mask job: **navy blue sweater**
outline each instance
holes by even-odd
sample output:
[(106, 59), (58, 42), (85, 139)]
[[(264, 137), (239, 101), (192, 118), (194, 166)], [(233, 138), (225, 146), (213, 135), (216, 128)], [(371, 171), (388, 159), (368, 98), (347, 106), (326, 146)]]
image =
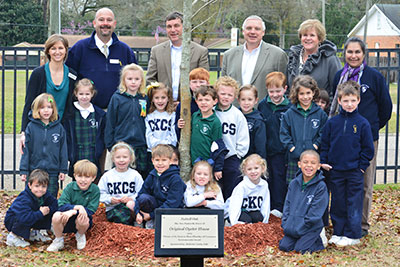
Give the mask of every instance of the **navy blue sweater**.
[[(104, 134), (106, 122), (106, 112), (93, 104), (95, 116), (95, 122), (87, 122), (91, 124), (95, 124), (97, 129), (96, 134), (96, 138), (95, 155), (96, 161), (95, 163), (99, 169), (99, 160), (105, 148)], [(68, 157), (70, 163), (69, 174), (72, 178), (73, 172), (73, 166), (78, 160), (78, 150), (76, 133), (75, 128), (75, 117), (73, 116), (65, 121), (64, 125), (67, 137)], [(73, 109), (73, 114), (80, 111), (74, 106)]]
[(247, 121), (249, 132), (250, 140), (250, 144), (248, 152), (246, 156), (256, 153), (265, 159), (267, 155), (266, 149), (267, 139), (265, 120), (263, 116), (259, 110), (253, 110), (252, 112), (244, 115)]
[(327, 189), (322, 172), (318, 170), (314, 178), (308, 183), (304, 189), (302, 190), (303, 176), (300, 170), (295, 179), (293, 179), (289, 185), (284, 206), (282, 220), (282, 226), (285, 235), (295, 238), (299, 238), (310, 232), (321, 231), (324, 225), (322, 217), (327, 207), (329, 198)]
[(374, 157), (374, 149), (373, 140), (369, 123), (366, 119), (359, 114), (357, 110), (349, 113), (341, 109), (338, 115), (328, 120), (322, 132), (321, 155), (321, 163), (326, 163), (332, 166), (333, 169), (339, 171), (343, 171), (355, 169), (361, 169), (365, 171), (369, 165), (369, 161)]
[[(358, 106), (358, 110), (361, 115), (368, 120), (371, 126), (373, 140), (375, 141), (379, 139), (379, 129), (385, 126), (391, 117), (392, 109), (392, 103), (387, 85), (384, 76), (376, 70), (368, 66), (365, 66), (360, 82), (361, 88), (361, 100)], [(340, 79), (340, 75), (343, 70), (343, 68), (336, 73), (333, 83), (334, 90), (336, 91), (337, 86)]]
[(94, 31), (90, 37), (79, 41), (69, 50), (68, 56), (66, 64), (77, 71), (79, 79), (88, 78), (93, 81), (97, 91), (97, 94), (93, 100), (93, 103), (101, 108), (107, 108), (111, 97), (118, 87), (120, 80), (120, 71), (123, 66), (132, 63), (137, 63), (135, 56), (133, 52), (128, 45), (120, 41), (115, 33), (112, 34), (112, 43), (109, 49), (109, 54), (107, 59), (96, 45), (94, 37), (96, 33)]
[(283, 115), (291, 106), (290, 104), (283, 106), (278, 106), (274, 112), (271, 107), (271, 106), (267, 101), (268, 95), (258, 104), (258, 109), (262, 114), (265, 119), (266, 130), (267, 142), (266, 149), (268, 157), (278, 154), (285, 154), (286, 150), (284, 146), (280, 140), (280, 128)]
[[(47, 191), (41, 198), (43, 201), (43, 203), (40, 207), (39, 200), (31, 191), (27, 184), (26, 187), (17, 197), (13, 202), (10, 207), (7, 211), (5, 218), (5, 225), (10, 232), (13, 226), (13, 222), (17, 222), (19, 224), (26, 225), (26, 229), (18, 229), (21, 230), (18, 234), (20, 234), (24, 239), (29, 239), (30, 231), (32, 226), (40, 220), (41, 220), (45, 217), (39, 209), (42, 206), (48, 206), (50, 210), (49, 214), (47, 215), (50, 219), (56, 210), (57, 212), (58, 207), (58, 203), (56, 199)], [(42, 225), (40, 229), (50, 229), (51, 220), (48, 220), (48, 225)]]
[(51, 175), (56, 175), (60, 173), (67, 173), (68, 169), (68, 157), (66, 137), (65, 131), (59, 120), (51, 122), (47, 125), (44, 125), (40, 119), (33, 119), (30, 114), (29, 117), (31, 121), (28, 125), (25, 132), (26, 139), (25, 140), (25, 145), (20, 163), (20, 174), (30, 175), (28, 174), (35, 169), (41, 169), (48, 172)]
[[(153, 169), (145, 180), (143, 185), (137, 196), (138, 197), (142, 194), (147, 194), (152, 196), (156, 198), (157, 204), (157, 208), (183, 208), (184, 204), (184, 193), (186, 189), (186, 185), (181, 178), (179, 173), (180, 171), (178, 166), (174, 165), (170, 165), (169, 169), (162, 173), (159, 177), (155, 169)], [(135, 205), (135, 214), (139, 213), (139, 207)], [(154, 211), (150, 213), (151, 218), (154, 218)]]
[(294, 146), (296, 148), (291, 152), (289, 152), (289, 160), (298, 160), (302, 152), (309, 149), (315, 150), (313, 143), (320, 149), (322, 129), (327, 120), (327, 115), (321, 108), (314, 103), (312, 103), (311, 110), (306, 118), (294, 104), (284, 113), (280, 129), (280, 140), (288, 151)]
[[(144, 96), (138, 93), (134, 96), (116, 91), (112, 97), (107, 112), (107, 121), (105, 129), (105, 143), (108, 150), (111, 150), (112, 146), (119, 141), (123, 141), (135, 148), (142, 147), (147, 147), (146, 142), (145, 133), (146, 129), (145, 124), (145, 118), (149, 105), (147, 96)], [(144, 113), (142, 113), (142, 108), (144, 108)]]

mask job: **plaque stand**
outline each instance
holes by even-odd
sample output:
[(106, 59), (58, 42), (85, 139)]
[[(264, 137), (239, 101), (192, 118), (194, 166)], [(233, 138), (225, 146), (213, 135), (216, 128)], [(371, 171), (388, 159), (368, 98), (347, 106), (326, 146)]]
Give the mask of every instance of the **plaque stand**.
[(180, 266), (183, 267), (203, 267), (204, 265), (204, 257), (198, 256), (182, 256), (180, 259)]

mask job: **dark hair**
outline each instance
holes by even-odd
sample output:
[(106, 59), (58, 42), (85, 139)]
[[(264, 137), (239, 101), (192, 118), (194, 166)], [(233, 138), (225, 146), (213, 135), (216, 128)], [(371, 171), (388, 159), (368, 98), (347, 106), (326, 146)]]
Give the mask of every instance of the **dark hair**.
[(347, 48), (350, 43), (354, 43), (354, 42), (359, 44), (364, 55), (366, 55), (366, 46), (365, 42), (360, 39), (361, 38), (355, 37), (351, 37), (347, 39), (344, 45), (344, 55), (345, 55)]
[(211, 96), (213, 100), (217, 99), (217, 93), (214, 87), (215, 86), (209, 85), (201, 85), (197, 91), (195, 93), (195, 99), (197, 99), (199, 95), (204, 96), (209, 95)]
[(337, 88), (338, 92), (338, 97), (340, 100), (343, 96), (347, 96), (352, 95), (357, 96), (358, 99), (360, 99), (360, 86), (357, 82), (350, 80), (346, 82), (339, 85), (338, 86)]
[(298, 75), (294, 80), (292, 86), (290, 90), (289, 97), (293, 105), (299, 103), (298, 98), (298, 94), (301, 86), (309, 89), (314, 93), (313, 101), (319, 97), (319, 89), (317, 83), (311, 76), (307, 75)]
[(320, 89), (319, 91), (319, 95), (317, 99), (321, 99), (325, 101), (327, 105), (329, 104), (330, 100), (330, 98), (328, 92), (324, 89)]
[(35, 180), (40, 185), (48, 186), (49, 182), (49, 176), (47, 172), (43, 170), (39, 169), (35, 169), (30, 173), (28, 182), (31, 186)]
[(173, 153), (177, 156), (178, 162), (180, 162), (180, 152), (178, 148), (178, 147), (171, 145), (170, 145), (172, 148), (173, 149)]
[(179, 18), (183, 24), (183, 14), (177, 11), (174, 11), (170, 13), (166, 16), (165, 22), (172, 20), (177, 19)]

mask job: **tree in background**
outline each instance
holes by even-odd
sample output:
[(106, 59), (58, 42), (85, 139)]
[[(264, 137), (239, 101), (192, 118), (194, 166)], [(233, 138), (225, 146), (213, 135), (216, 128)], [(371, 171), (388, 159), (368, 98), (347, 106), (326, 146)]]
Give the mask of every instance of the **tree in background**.
[(12, 46), (21, 42), (38, 43), (44, 43), (47, 37), (47, 26), (43, 20), (43, 11), (42, 7), (37, 1), (31, 0), (2, 0), (0, 6), (0, 16), (1, 20), (0, 25), (0, 45), (5, 46)]

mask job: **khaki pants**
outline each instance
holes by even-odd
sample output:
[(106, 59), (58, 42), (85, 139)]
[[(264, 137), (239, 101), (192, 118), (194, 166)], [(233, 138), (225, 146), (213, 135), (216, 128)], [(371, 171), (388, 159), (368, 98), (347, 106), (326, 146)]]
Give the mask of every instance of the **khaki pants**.
[(362, 225), (362, 229), (365, 230), (369, 230), (370, 225), (368, 222), (370, 211), (371, 209), (372, 197), (374, 181), (376, 170), (376, 165), (377, 161), (376, 161), (378, 146), (378, 140), (374, 142), (374, 149), (375, 149), (373, 158), (370, 162), (370, 164), (364, 174), (364, 195), (363, 204)]

